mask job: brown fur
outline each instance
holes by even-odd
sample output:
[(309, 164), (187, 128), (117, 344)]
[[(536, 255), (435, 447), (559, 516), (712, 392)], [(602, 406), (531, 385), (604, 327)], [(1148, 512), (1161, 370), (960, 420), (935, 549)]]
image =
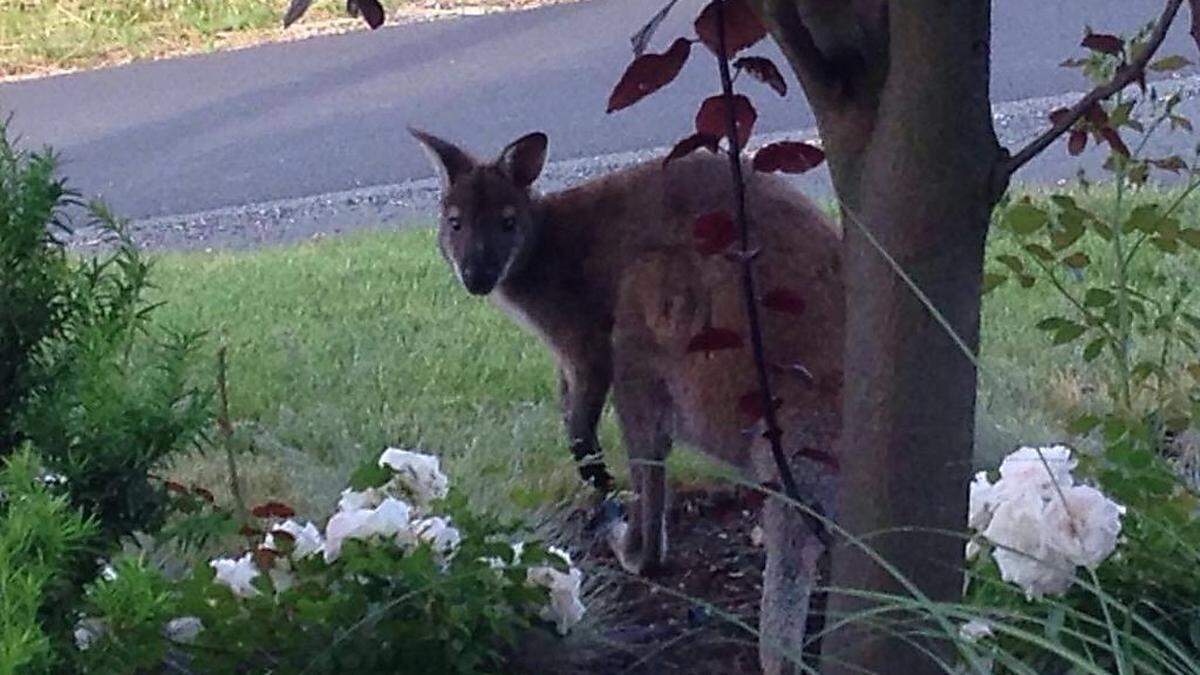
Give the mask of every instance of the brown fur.
[[(635, 499), (627, 526), (618, 530), (614, 546), (624, 567), (645, 574), (664, 561), (666, 493), (664, 460), (677, 439), (740, 469), (752, 481), (779, 481), (762, 430), (738, 408), (737, 399), (758, 386), (749, 341), (744, 349), (688, 354), (688, 341), (706, 326), (731, 328), (748, 337), (739, 266), (720, 256), (703, 256), (695, 250), (691, 226), (698, 216), (732, 204), (728, 164), (714, 156), (689, 157), (664, 167), (657, 161), (628, 168), (553, 195), (533, 196), (522, 183), (539, 174), (545, 151), (545, 137), (535, 133), (511, 144), (494, 164), (479, 164), (448, 143), (414, 131), (442, 164), (445, 180), (439, 242), (444, 254), (466, 280), (472, 250), (483, 268), (505, 267), (492, 288), (479, 282), (473, 292), (487, 292), (506, 311), (537, 334), (553, 352), (560, 371), (565, 422), (577, 457), (599, 454), (594, 428), (611, 387), (629, 459)], [(838, 256), (840, 233), (810, 202), (777, 177), (748, 172), (748, 207), (754, 248), (762, 249), (755, 265), (759, 292), (782, 286), (799, 292), (806, 302), (802, 316), (762, 311), (767, 359), (791, 372), (774, 376), (786, 446), (799, 482), (827, 499), (831, 481), (820, 465), (798, 458), (805, 447), (831, 451), (838, 430), (844, 303)], [(796, 513), (774, 498), (765, 506), (764, 521), (768, 554), (761, 628), (764, 667), (776, 673), (784, 666), (779, 650), (798, 653), (810, 585), (821, 549)], [(449, 214), (457, 215), (459, 230), (451, 228)], [(503, 213), (515, 213), (505, 227)]]

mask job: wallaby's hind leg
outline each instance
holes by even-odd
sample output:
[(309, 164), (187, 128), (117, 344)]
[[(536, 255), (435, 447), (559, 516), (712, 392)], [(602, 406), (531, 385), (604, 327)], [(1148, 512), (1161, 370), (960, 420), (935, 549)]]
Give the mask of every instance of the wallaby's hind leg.
[(628, 521), (611, 530), (611, 542), (620, 562), (626, 570), (636, 574), (652, 573), (664, 563), (666, 551), (666, 474), (665, 461), (672, 445), (669, 431), (670, 407), (665, 385), (658, 379), (647, 373), (622, 372), (617, 375), (614, 391), (615, 404), (630, 462), (631, 483), (636, 496), (629, 508)]
[[(761, 664), (765, 675), (799, 674), (813, 588), (820, 584), (819, 573), (824, 556), (829, 555), (825, 545), (811, 529), (801, 510), (781, 496), (770, 496), (764, 505), (762, 515), (766, 553), (759, 627), (760, 633), (759, 647)], [(803, 499), (816, 501), (831, 518), (836, 485), (828, 468), (816, 462), (804, 459), (792, 462), (792, 471)], [(754, 462), (758, 479), (780, 485), (779, 475), (766, 440), (756, 441)], [(803, 447), (812, 442), (813, 437), (804, 438), (804, 434), (784, 435), (789, 445)], [(827, 438), (826, 443), (816, 447), (829, 447)]]

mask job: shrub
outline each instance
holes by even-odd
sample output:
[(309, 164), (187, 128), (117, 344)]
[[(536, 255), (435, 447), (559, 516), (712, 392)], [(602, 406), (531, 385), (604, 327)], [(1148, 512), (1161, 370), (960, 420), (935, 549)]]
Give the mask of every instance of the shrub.
[(124, 232), (121, 224), (97, 204), (89, 209), (99, 227), (113, 239), (113, 249), (102, 257), (82, 260), (71, 257), (57, 235), (65, 230), (65, 210), (80, 203), (55, 175), (54, 155), (17, 152), (8, 142), (5, 129), (0, 127), (0, 312), (0, 455), (9, 453), (19, 442), (32, 442), (48, 468), (67, 477), (73, 502), (96, 516), (109, 540), (138, 529), (151, 530), (162, 524), (167, 504), (164, 486), (150, 478), (150, 470), (172, 454), (191, 447), (210, 422), (208, 391), (194, 385), (192, 371), (199, 336), (174, 333), (151, 324), (152, 306), (145, 299), (151, 267)]
[(95, 523), (81, 516), (62, 495), (54, 495), (42, 479), (40, 460), (26, 448), (10, 456), (0, 471), (0, 674), (45, 670), (55, 662), (51, 633), (55, 627), (63, 625), (63, 599), (72, 597), (76, 591), (70, 586), (67, 566), (80, 554), (85, 544), (96, 532)]
[(463, 496), (449, 495), (435, 457), (390, 449), (376, 463), (360, 471), (322, 532), (315, 525), (294, 522), (289, 506), (272, 501), (252, 509), (265, 525), (246, 548), (230, 557), (198, 563), (187, 578), (174, 582), (136, 558), (119, 563), (110, 578), (98, 580), (87, 589), (88, 618), (78, 626), (86, 648), (78, 652), (77, 670), (84, 672), (158, 668), (168, 658), (200, 672), (339, 672), (462, 673), (500, 672), (508, 655), (538, 616), (555, 621), (562, 633), (580, 619), (583, 609), (578, 598), (581, 576), (564, 554), (508, 542), (513, 530), (493, 520), (470, 515)]

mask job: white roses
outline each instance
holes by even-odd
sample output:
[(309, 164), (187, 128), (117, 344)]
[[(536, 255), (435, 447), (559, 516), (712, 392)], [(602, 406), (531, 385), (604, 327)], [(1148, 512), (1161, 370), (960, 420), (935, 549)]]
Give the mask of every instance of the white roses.
[[(1110, 555), (1116, 546), (1125, 509), (1094, 488), (1075, 484), (1071, 472), (1077, 465), (1069, 448), (1059, 445), (1044, 448), (1022, 447), (1006, 457), (1000, 467), (1000, 479), (992, 484), (984, 472), (978, 473), (970, 487), (969, 526), (994, 545), (992, 553), (1004, 580), (1020, 586), (1030, 598), (1063, 593), (1072, 585), (1076, 566), (1094, 568)], [(967, 547), (967, 558), (975, 557), (980, 546), (972, 540)]]

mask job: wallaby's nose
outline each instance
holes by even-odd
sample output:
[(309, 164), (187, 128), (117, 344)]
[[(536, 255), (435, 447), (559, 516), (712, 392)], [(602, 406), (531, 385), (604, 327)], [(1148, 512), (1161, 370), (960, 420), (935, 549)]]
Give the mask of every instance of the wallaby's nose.
[(492, 291), (497, 281), (496, 275), (488, 271), (478, 268), (468, 266), (462, 270), (462, 281), (469, 293), (476, 295), (485, 295)]

